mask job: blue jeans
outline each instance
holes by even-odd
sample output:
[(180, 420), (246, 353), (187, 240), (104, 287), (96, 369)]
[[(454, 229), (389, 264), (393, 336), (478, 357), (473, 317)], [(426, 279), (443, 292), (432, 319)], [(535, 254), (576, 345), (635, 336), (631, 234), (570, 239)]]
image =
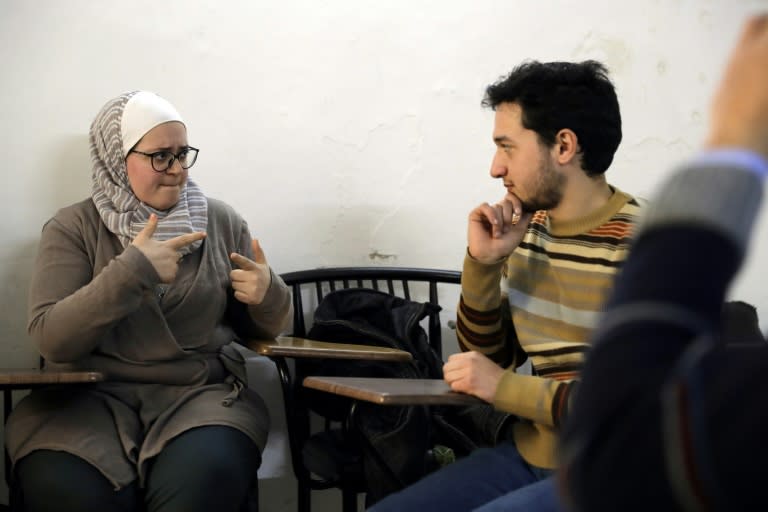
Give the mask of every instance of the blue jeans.
[[(368, 512), (392, 512), (430, 510), (465, 512), (486, 505), (499, 504), (506, 510), (513, 510), (518, 498), (527, 506), (540, 499), (542, 503), (549, 503), (553, 507), (532, 510), (558, 511), (556, 491), (552, 479), (548, 478), (553, 471), (530, 466), (521, 456), (513, 442), (504, 442), (495, 447), (478, 449), (467, 456), (429, 475), (403, 490), (388, 496), (371, 507)], [(515, 498), (516, 492), (539, 482), (530, 492), (524, 492)], [(503, 509), (491, 507), (488, 512)]]
[(562, 512), (566, 509), (560, 502), (553, 477), (550, 477), (525, 486), (517, 490), (495, 499), (473, 510), (473, 512), (502, 512), (515, 511), (548, 512)]

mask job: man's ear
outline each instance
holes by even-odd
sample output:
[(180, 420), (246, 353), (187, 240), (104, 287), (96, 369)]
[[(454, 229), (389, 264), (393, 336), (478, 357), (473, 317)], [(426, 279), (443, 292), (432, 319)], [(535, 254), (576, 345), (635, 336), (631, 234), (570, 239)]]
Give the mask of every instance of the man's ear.
[(579, 154), (578, 137), (571, 129), (562, 129), (556, 134), (555, 143), (555, 157), (560, 164), (568, 164)]

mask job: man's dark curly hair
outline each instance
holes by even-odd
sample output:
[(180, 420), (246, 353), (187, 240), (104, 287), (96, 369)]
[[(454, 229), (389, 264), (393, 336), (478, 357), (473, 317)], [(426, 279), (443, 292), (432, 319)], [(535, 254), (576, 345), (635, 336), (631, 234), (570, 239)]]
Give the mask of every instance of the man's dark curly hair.
[(607, 68), (598, 61), (589, 60), (580, 63), (568, 62), (548, 62), (528, 61), (518, 66), (507, 76), (487, 87), (482, 105), (496, 110), (501, 103), (516, 103), (522, 108), (522, 126), (537, 133), (540, 141), (547, 146), (554, 144), (556, 134), (562, 129), (570, 129), (577, 135), (582, 161), (582, 167), (588, 175), (593, 176), (605, 173), (622, 138), (620, 109), (614, 87), (608, 76)]

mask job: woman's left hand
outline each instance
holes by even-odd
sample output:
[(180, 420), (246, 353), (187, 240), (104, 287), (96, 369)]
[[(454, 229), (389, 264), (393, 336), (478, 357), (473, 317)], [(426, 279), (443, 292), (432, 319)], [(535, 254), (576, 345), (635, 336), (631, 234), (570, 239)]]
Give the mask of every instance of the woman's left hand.
[(254, 261), (238, 253), (232, 253), (230, 256), (231, 260), (238, 268), (231, 271), (230, 276), (235, 298), (244, 304), (255, 305), (260, 304), (263, 300), (267, 290), (271, 283), (271, 273), (264, 254), (257, 239), (252, 239), (252, 246), (254, 257)]

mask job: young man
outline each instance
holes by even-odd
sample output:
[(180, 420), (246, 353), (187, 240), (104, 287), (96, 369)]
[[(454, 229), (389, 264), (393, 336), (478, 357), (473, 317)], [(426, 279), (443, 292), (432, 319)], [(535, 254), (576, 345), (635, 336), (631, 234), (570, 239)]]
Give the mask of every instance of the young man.
[[(604, 66), (594, 61), (580, 62), (528, 62), (517, 67), (507, 77), (488, 87), (483, 104), (495, 110), (493, 139), (497, 147), (490, 176), (501, 179), (508, 193), (497, 203), (480, 205), (469, 214), (468, 250), (464, 263), (457, 331), (463, 353), (450, 356), (444, 367), (444, 377), (454, 390), (472, 394), (519, 418), (510, 428), (512, 438), (491, 449), (481, 449), (378, 503), (375, 512), (425, 509), (467, 511), (501, 498), (506, 511), (534, 505), (546, 510), (557, 506), (552, 480), (544, 480), (556, 467), (555, 449), (558, 428), (565, 419), (591, 331), (595, 325), (616, 273), (627, 254), (632, 228), (641, 208), (635, 199), (607, 183), (604, 175), (621, 140), (621, 119), (617, 98)], [(532, 375), (517, 374), (514, 370), (528, 358), (532, 359)]]
[(719, 511), (768, 509), (764, 465), (768, 455), (765, 433), (768, 426), (764, 406), (768, 405), (768, 343), (737, 344), (740, 339), (718, 339), (719, 310), (729, 285), (743, 261), (768, 174), (768, 13), (749, 20), (730, 60), (712, 108), (709, 136), (702, 152), (672, 175), (655, 199), (612, 296), (596, 336), (571, 417), (563, 435), (563, 489), (577, 511)]

